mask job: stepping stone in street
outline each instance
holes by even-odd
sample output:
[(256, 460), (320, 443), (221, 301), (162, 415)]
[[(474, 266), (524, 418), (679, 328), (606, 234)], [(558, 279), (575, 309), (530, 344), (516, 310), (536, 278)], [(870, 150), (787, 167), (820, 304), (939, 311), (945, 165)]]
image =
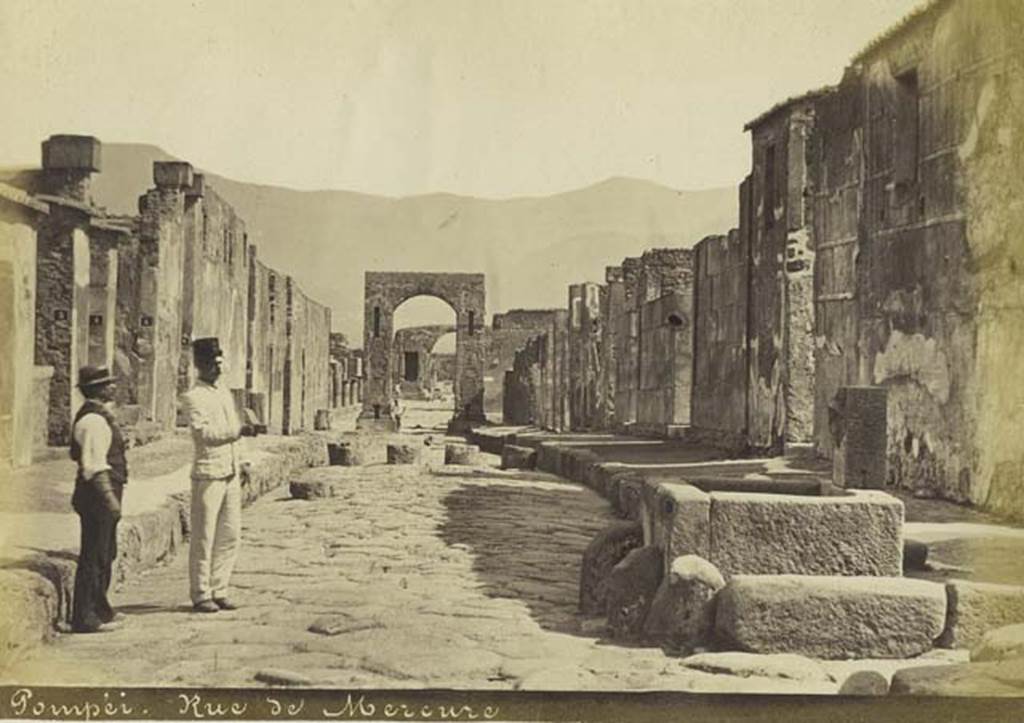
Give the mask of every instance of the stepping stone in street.
[(328, 443), (328, 450), (329, 464), (335, 466), (358, 466), (364, 464), (364, 456), (360, 447), (355, 443), (351, 441), (341, 441), (336, 443)]
[(335, 483), (337, 475), (329, 471), (329, 468), (310, 468), (299, 471), (289, 484), (289, 490), (292, 497), (296, 499), (306, 499), (306, 500), (331, 497), (335, 496)]
[(415, 445), (405, 444), (387, 444), (387, 463), (392, 465), (397, 464), (417, 464), (420, 460), (421, 447)]
[(444, 464), (453, 465), (477, 465), (482, 463), (479, 447), (475, 445), (456, 443), (450, 443), (445, 445)]
[(534, 469), (536, 465), (536, 452), (533, 448), (513, 445), (506, 445), (502, 448), (501, 459), (501, 465), (502, 469)]

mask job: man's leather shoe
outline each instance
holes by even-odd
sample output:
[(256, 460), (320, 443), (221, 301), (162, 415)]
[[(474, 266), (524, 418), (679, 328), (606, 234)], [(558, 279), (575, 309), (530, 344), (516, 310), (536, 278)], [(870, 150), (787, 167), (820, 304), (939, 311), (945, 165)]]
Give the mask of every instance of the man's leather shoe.
[(212, 600), (203, 600), (193, 604), (193, 611), (203, 613), (217, 613), (221, 608)]
[(237, 610), (239, 606), (227, 598), (214, 598), (214, 603), (222, 610)]

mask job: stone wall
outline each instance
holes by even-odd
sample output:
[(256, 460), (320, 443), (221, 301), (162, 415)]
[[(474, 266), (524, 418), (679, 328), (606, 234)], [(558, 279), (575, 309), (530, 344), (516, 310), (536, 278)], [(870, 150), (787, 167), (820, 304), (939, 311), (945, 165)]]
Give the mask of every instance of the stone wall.
[(735, 228), (728, 235), (710, 236), (700, 241), (695, 248), (694, 329), (695, 346), (692, 406), (692, 425), (698, 433), (729, 447), (745, 447), (747, 399), (747, 386), (748, 250), (744, 236)]
[[(434, 364), (433, 348), (442, 337), (457, 332), (453, 325), (426, 325), (399, 329), (395, 333), (392, 364), (393, 374), (393, 386), (399, 386), (405, 398), (429, 399), (433, 391), (436, 379)], [(415, 373), (411, 379), (407, 378), (413, 372), (406, 366), (407, 354), (415, 355)]]
[(518, 309), (499, 314), (494, 314), (488, 336), (487, 364), (485, 370), (484, 406), (487, 413), (501, 414), (504, 398), (503, 383), (505, 371), (512, 369), (516, 352), (526, 347), (532, 338), (542, 334), (550, 327), (553, 311), (548, 309), (525, 310)]
[(0, 468), (28, 464), (32, 460), (35, 432), (33, 405), (35, 369), (34, 348), (35, 334), (36, 274), (36, 231), (41, 217), (48, 212), (48, 206), (32, 200), (29, 196), (5, 184), (0, 184), (0, 348), (5, 350), (0, 356)]
[(313, 430), (316, 410), (329, 408), (330, 309), (313, 301), (306, 296), (291, 277), (285, 277), (287, 306), (288, 352), (285, 369), (283, 430), (286, 435), (302, 430)]
[(576, 430), (596, 429), (600, 424), (603, 415), (598, 411), (603, 407), (602, 380), (604, 376), (602, 346), (603, 331), (602, 314), (603, 286), (592, 283), (583, 283), (569, 286), (568, 333), (569, 354), (567, 370), (569, 413), (569, 428)]
[(1022, 313), (1021, 175), (1011, 159), (1021, 157), (1022, 118), (1012, 100), (1022, 92), (1022, 19), (1007, 2), (940, 2), (882, 38), (857, 57), (835, 96), (820, 104), (817, 134), (824, 155), (817, 170), (816, 231), (820, 236), (814, 283), (818, 308), (816, 365), (822, 374), (815, 400), (815, 437), (819, 450), (829, 452), (828, 408), (839, 386), (849, 384), (882, 384), (888, 391), (888, 464), (890, 483), (923, 494), (979, 503), (1009, 514), (1024, 515), (1021, 481), (1024, 458), (1018, 436), (1024, 405), (1024, 385), (1016, 384), (1018, 360), (1024, 348)]
[(285, 278), (258, 260), (254, 248), (250, 246), (250, 300), (249, 304), (250, 330), (248, 364), (249, 377), (246, 387), (249, 393), (249, 406), (271, 433), (282, 433), (284, 426), (284, 404), (285, 372), (289, 351)]
[(692, 292), (688, 289), (668, 293), (641, 306), (640, 383), (638, 393), (637, 429), (641, 431), (666, 435), (670, 427), (689, 425), (691, 415), (691, 395), (693, 360)]

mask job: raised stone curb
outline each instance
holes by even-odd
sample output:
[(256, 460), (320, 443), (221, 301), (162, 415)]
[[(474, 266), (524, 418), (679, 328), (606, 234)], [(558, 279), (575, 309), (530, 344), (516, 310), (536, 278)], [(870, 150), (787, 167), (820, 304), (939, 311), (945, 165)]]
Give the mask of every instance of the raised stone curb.
[(652, 537), (650, 543), (664, 550), (664, 562), (666, 573), (676, 558), (686, 555), (693, 555), (706, 559), (710, 557), (711, 543), (711, 524), (710, 520), (711, 496), (690, 485), (671, 483), (663, 483), (657, 486), (654, 504)]
[(512, 445), (506, 445), (502, 448), (501, 455), (501, 465), (502, 469), (523, 469), (530, 470), (535, 468), (537, 455), (535, 451), (531, 448)]
[(391, 465), (400, 464), (419, 464), (422, 447), (408, 444), (388, 444), (386, 448), (387, 460), (387, 464)]
[(1024, 623), (1024, 587), (1009, 585), (953, 580), (947, 582), (948, 609), (947, 624), (940, 641), (942, 647), (970, 648), (981, 640), (987, 631), (1016, 623)]
[[(21, 650), (49, 639), (57, 628), (68, 623), (70, 619), (74, 577), (77, 566), (77, 551), (54, 551), (9, 561), (0, 571), (0, 584), (6, 604), (0, 614), (0, 659), (8, 661), (17, 656)], [(158, 509), (124, 517), (118, 526), (118, 553), (112, 572), (113, 580), (120, 582), (139, 571), (149, 568), (171, 555), (183, 545), (188, 531), (188, 494), (170, 496)], [(243, 504), (247, 505), (267, 492), (280, 486), (295, 468), (322, 465), (327, 461), (326, 442), (320, 435), (301, 435), (286, 440), (270, 449), (255, 450), (251, 455), (251, 466), (242, 489)], [(145, 480), (131, 480), (130, 484), (144, 484)]]
[(946, 611), (946, 594), (942, 584), (902, 578), (789, 575), (736, 575), (718, 595), (715, 625), (720, 641), (731, 648), (762, 653), (795, 653), (823, 659), (876, 658), (908, 658), (929, 650), (944, 628)]
[(776, 574), (901, 576), (903, 555), (902, 532), (904, 509), (901, 500), (885, 493), (871, 490), (857, 490), (847, 496), (827, 497), (716, 492), (711, 493), (711, 548), (709, 558), (727, 577), (731, 574)]
[(482, 463), (480, 448), (475, 445), (453, 443), (445, 444), (444, 459), (444, 464), (474, 466)]
[(973, 662), (981, 662), (1024, 658), (1024, 623), (1018, 623), (990, 630), (984, 634), (980, 641), (972, 648), (969, 659)]
[(893, 676), (890, 689), (890, 695), (937, 696), (1006, 696), (1019, 697), (1024, 686), (1024, 658), (994, 662), (983, 662), (952, 665), (926, 666), (900, 669)]

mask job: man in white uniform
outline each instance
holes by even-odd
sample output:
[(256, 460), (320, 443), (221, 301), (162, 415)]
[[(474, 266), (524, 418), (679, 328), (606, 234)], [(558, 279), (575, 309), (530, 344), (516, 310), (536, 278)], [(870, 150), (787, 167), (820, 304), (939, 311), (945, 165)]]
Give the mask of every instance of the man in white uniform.
[(195, 612), (211, 613), (238, 608), (228, 595), (230, 578), (235, 564), (241, 536), (242, 427), (232, 395), (219, 381), (223, 370), (223, 358), (218, 339), (212, 337), (194, 340), (192, 349), (199, 377), (195, 386), (181, 397), (194, 442), (191, 493), (191, 533), (189, 555), (190, 595)]

